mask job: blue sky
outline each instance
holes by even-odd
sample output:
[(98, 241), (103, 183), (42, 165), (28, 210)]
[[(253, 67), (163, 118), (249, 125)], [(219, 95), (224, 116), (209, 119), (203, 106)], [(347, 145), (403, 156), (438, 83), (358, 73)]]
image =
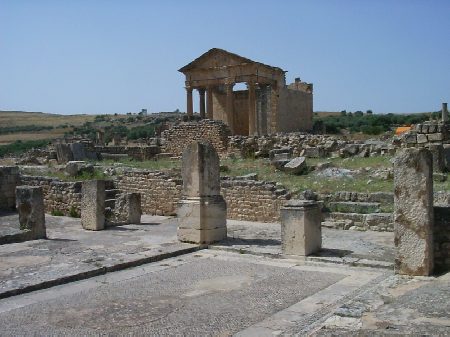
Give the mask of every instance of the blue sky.
[(296, 77), (314, 84), (314, 111), (338, 111), (345, 109), (349, 111), (372, 109), (375, 113), (436, 111), (440, 109), (441, 102), (450, 102), (450, 0), (356, 0), (314, 1), (250, 0), (204, 1), (200, 0), (130, 1), (100, 0), (90, 1), (0, 0), (0, 110), (44, 111), (54, 113), (123, 113), (148, 108), (151, 112), (185, 110), (184, 77), (177, 70), (212, 47), (222, 48), (249, 58), (288, 70), (287, 81), (291, 82)]

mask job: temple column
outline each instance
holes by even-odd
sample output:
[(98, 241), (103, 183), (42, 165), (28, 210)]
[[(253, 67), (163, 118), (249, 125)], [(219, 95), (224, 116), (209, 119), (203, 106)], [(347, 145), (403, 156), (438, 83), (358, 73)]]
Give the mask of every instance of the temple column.
[(248, 94), (249, 111), (249, 135), (252, 136), (256, 134), (257, 134), (257, 130), (256, 101), (255, 87), (255, 83), (248, 82), (247, 87), (248, 85), (248, 90), (249, 96)]
[(204, 119), (205, 117), (205, 90), (204, 88), (198, 88), (199, 96), (200, 101), (199, 102), (200, 118)]
[(208, 86), (207, 89), (207, 100), (206, 104), (207, 114), (207, 118), (212, 120), (214, 116), (213, 113), (213, 88), (212, 86)]
[(193, 106), (192, 91), (193, 91), (192, 87), (186, 87), (187, 95), (187, 108), (186, 112), (187, 112), (188, 119), (192, 119), (193, 115)]
[(227, 123), (230, 128), (232, 134), (234, 134), (234, 100), (233, 89), (234, 83), (227, 83), (226, 85), (225, 83), (226, 89), (226, 115)]

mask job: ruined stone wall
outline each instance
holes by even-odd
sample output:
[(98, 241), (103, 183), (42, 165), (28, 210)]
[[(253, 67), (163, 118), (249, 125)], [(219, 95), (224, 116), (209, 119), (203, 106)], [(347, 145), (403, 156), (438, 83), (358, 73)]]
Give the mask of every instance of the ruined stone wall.
[(224, 179), (221, 184), (221, 193), (227, 203), (227, 219), (267, 222), (280, 222), (280, 209), (291, 196), (289, 192), (285, 189), (272, 182), (234, 179)]
[(17, 166), (1, 166), (0, 169), (0, 210), (11, 210), (15, 209), (15, 199), (16, 187), (19, 183), (20, 178), (19, 175), (19, 170)]
[(125, 192), (134, 192), (141, 193), (141, 202), (142, 212), (147, 214), (168, 215), (172, 215), (176, 214), (177, 202), (181, 199), (182, 182), (180, 178), (175, 176), (171, 176), (165, 173), (156, 171), (138, 170), (140, 171), (131, 171), (125, 172), (117, 178), (116, 184), (117, 188)]
[(72, 208), (80, 215), (81, 195), (81, 182), (64, 182), (54, 178), (48, 177), (33, 176), (21, 175), (21, 185), (39, 186), (42, 187), (44, 198), (45, 213), (52, 213), (52, 211), (59, 211), (68, 216)]
[(230, 134), (229, 128), (223, 122), (219, 121), (205, 119), (198, 122), (190, 122), (182, 123), (162, 133), (162, 139), (164, 137), (163, 152), (168, 152), (176, 155), (180, 155), (186, 147), (188, 145), (192, 142), (198, 140), (205, 140), (210, 142), (214, 147), (220, 156), (226, 153), (228, 146), (228, 137)]
[(297, 90), (286, 88), (282, 88), (279, 92), (278, 113), (277, 120), (278, 118), (277, 132), (285, 132), (308, 131), (312, 130), (313, 102), (312, 93), (309, 93)]
[(435, 219), (434, 228), (434, 258), (435, 272), (439, 273), (450, 270), (450, 207), (434, 207), (434, 221)]
[(160, 153), (160, 148), (157, 146), (95, 146), (95, 151), (100, 154), (100, 153), (115, 154), (125, 154), (134, 159), (142, 161), (143, 160), (148, 160), (154, 158), (156, 154)]

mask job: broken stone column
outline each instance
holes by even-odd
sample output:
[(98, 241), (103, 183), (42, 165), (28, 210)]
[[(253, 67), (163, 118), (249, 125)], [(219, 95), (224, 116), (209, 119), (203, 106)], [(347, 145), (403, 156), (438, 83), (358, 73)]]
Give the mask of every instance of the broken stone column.
[(20, 229), (31, 233), (30, 238), (33, 239), (41, 239), (46, 238), (45, 216), (44, 211), (44, 205), (42, 188), (35, 186), (20, 186), (16, 188), (16, 207), (19, 214), (19, 219)]
[(448, 114), (447, 103), (442, 103), (442, 111), (441, 109), (442, 117), (442, 122), (445, 123), (448, 121)]
[(0, 166), (0, 210), (4, 210), (9, 211), (14, 209), (16, 205), (16, 187), (19, 183), (20, 179), (18, 166)]
[(183, 186), (182, 199), (178, 204), (178, 239), (183, 242), (189, 242), (201, 244), (206, 244), (225, 239), (227, 235), (226, 220), (226, 202), (220, 194), (220, 183), (219, 158), (213, 146), (206, 142), (194, 142), (185, 149), (182, 158), (182, 170)]
[(81, 222), (83, 229), (90, 230), (103, 230), (105, 227), (105, 180), (91, 180), (89, 181), (84, 181), (82, 184), (81, 211)]
[(319, 251), (322, 245), (321, 226), (321, 211), (317, 202), (310, 200), (292, 200), (280, 209), (281, 221), (281, 232), (282, 250), (283, 254), (292, 255), (307, 256)]
[(445, 161), (444, 148), (442, 144), (429, 144), (428, 147), (432, 155), (433, 165), (433, 171), (436, 172), (444, 172), (445, 166)]
[(142, 211), (141, 210), (141, 193), (123, 193), (116, 198), (114, 212), (118, 223), (135, 224), (140, 224)]
[(400, 274), (413, 275), (430, 275), (433, 270), (433, 227), (434, 223), (433, 204), (432, 155), (428, 149), (422, 149), (411, 148), (398, 151), (394, 161), (394, 202), (395, 206), (394, 217), (395, 244), (396, 248), (395, 271)]

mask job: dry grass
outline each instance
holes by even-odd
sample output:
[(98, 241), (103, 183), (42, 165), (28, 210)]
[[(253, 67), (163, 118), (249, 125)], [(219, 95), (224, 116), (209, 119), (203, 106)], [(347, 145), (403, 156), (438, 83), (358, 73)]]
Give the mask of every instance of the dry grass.
[(93, 121), (96, 115), (66, 115), (52, 114), (37, 112), (4, 111), (0, 111), (0, 125), (9, 127), (30, 125), (43, 126), (52, 126), (56, 127), (65, 124), (79, 126), (83, 124), (88, 121)]
[(46, 130), (38, 132), (31, 132), (27, 133), (25, 132), (0, 135), (0, 145), (6, 145), (18, 140), (25, 141), (32, 140), (55, 139), (63, 136), (65, 132), (70, 129), (63, 129), (61, 128), (59, 129)]

